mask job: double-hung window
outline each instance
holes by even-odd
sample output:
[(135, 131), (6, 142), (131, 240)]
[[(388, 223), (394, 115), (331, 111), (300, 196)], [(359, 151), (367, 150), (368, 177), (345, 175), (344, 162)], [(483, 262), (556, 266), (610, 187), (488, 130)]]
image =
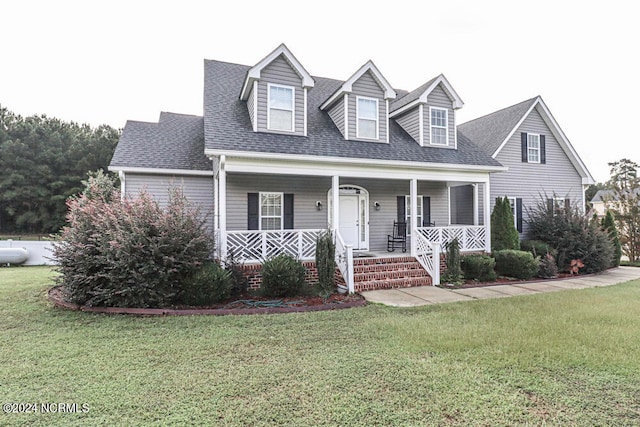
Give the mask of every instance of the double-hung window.
[(293, 87), (270, 84), (268, 86), (268, 130), (290, 131), (294, 131), (294, 108), (295, 90)]
[(540, 163), (540, 135), (528, 133), (527, 136), (527, 157), (529, 163)]
[(260, 217), (260, 230), (283, 230), (283, 193), (271, 192), (260, 192), (260, 207), (259, 211)]
[(378, 100), (373, 98), (357, 97), (357, 129), (356, 134), (358, 138), (374, 139), (378, 139)]
[(518, 229), (517, 218), (517, 203), (516, 198), (512, 197), (508, 197), (509, 202), (513, 217), (514, 225), (515, 228)]
[(436, 145), (448, 145), (447, 131), (448, 127), (448, 113), (447, 109), (438, 108), (434, 107), (430, 107), (430, 128), (431, 144)]

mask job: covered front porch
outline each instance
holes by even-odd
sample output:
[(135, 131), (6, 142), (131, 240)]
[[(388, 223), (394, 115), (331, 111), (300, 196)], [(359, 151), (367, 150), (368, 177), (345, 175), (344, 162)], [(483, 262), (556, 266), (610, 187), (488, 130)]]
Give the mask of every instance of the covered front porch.
[[(327, 230), (333, 231), (336, 242), (336, 261), (349, 290), (354, 291), (354, 256), (365, 254), (369, 257), (388, 257), (396, 254), (415, 258), (432, 278), (431, 284), (439, 284), (440, 249), (457, 237), (463, 251), (490, 251), (489, 210), (489, 173), (485, 171), (463, 170), (458, 171), (390, 168), (386, 170), (348, 167), (337, 165), (331, 168), (300, 168), (297, 162), (276, 162), (272, 165), (252, 163), (246, 159), (231, 159), (221, 155), (216, 164), (214, 183), (216, 244), (217, 254), (223, 260), (232, 252), (235, 259), (248, 263), (259, 262), (283, 252), (302, 260), (314, 260), (316, 236)], [(394, 222), (404, 222), (406, 226), (406, 254), (399, 246), (392, 252), (387, 251), (388, 236), (393, 234)]]

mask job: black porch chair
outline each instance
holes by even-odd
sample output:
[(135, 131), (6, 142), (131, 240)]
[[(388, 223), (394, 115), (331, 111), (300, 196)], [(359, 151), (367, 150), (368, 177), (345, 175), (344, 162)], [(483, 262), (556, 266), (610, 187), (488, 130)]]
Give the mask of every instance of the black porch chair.
[(387, 248), (388, 252), (393, 252), (397, 246), (402, 247), (402, 252), (406, 252), (406, 248), (407, 226), (406, 222), (400, 222), (394, 221), (393, 230), (393, 235), (388, 235), (388, 241)]

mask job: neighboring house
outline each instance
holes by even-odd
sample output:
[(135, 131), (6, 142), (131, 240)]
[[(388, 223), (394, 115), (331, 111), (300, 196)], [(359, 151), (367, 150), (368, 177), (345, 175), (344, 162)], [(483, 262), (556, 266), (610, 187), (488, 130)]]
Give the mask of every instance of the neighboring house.
[[(109, 168), (121, 174), (123, 195), (135, 194), (143, 187), (160, 198), (166, 197), (168, 185), (181, 185), (189, 198), (202, 207), (215, 231), (217, 254), (222, 260), (230, 252), (246, 262), (258, 261), (284, 251), (302, 259), (313, 259), (317, 234), (329, 228), (337, 235), (337, 261), (346, 283), (353, 290), (426, 283), (401, 278), (365, 277), (355, 273), (350, 252), (374, 254), (386, 252), (388, 235), (393, 233), (394, 221), (407, 222), (409, 252), (438, 284), (440, 248), (457, 236), (464, 251), (490, 251), (490, 212), (496, 195), (515, 197), (514, 206), (527, 206), (541, 190), (583, 200), (583, 187), (593, 180), (539, 97), (510, 108), (502, 124), (498, 112), (456, 128), (456, 113), (464, 103), (445, 77), (441, 74), (411, 92), (394, 89), (370, 60), (345, 81), (311, 76), (284, 44), (280, 46), (252, 67), (206, 59), (204, 66), (204, 117), (162, 113), (158, 123), (127, 122)], [(529, 132), (527, 164), (513, 161), (520, 132)], [(480, 133), (484, 126), (490, 135)]]
[[(619, 204), (618, 195), (614, 190), (608, 189), (598, 190), (591, 200), (592, 207), (599, 217), (602, 218), (608, 209), (613, 208), (617, 210), (623, 210)], [(634, 198), (640, 199), (640, 189), (627, 194), (627, 200)]]

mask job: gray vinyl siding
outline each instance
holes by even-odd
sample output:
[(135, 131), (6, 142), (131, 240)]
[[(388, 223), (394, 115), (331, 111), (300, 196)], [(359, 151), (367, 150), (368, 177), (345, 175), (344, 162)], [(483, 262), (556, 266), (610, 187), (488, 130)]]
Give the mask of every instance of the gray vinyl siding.
[(255, 91), (251, 90), (250, 94), (247, 100), (247, 106), (252, 126), (254, 126), (255, 122), (255, 113), (254, 109), (255, 95)]
[(387, 112), (386, 103), (383, 90), (374, 79), (368, 70), (352, 86), (353, 91), (348, 98), (348, 110), (349, 118), (348, 122), (349, 128), (349, 139), (355, 140), (372, 141), (371, 139), (357, 138), (356, 126), (357, 118), (357, 98), (358, 96), (378, 99), (378, 139), (373, 141), (383, 142), (387, 142)]
[(344, 98), (340, 98), (340, 100), (335, 103), (328, 112), (328, 114), (332, 120), (343, 136), (345, 136), (344, 121)]
[[(304, 90), (301, 84), (302, 80), (285, 59), (281, 56), (274, 60), (262, 70), (260, 80), (258, 83), (258, 131), (302, 135), (304, 135), (304, 116), (305, 112), (304, 97)], [(295, 96), (294, 115), (295, 132), (277, 131), (268, 130), (267, 114), (268, 104), (268, 83), (294, 87)]]
[[(331, 179), (307, 176), (288, 176), (266, 175), (234, 174), (230, 173), (227, 176), (227, 229), (231, 231), (236, 230), (247, 230), (247, 193), (278, 192), (294, 194), (294, 229), (326, 229), (328, 225), (327, 195), (331, 185)], [(323, 205), (322, 211), (317, 210), (316, 201), (321, 201)]]
[(398, 124), (417, 142), (420, 143), (420, 136), (419, 113), (419, 107), (416, 107), (407, 113), (395, 119)]
[(213, 189), (213, 177), (193, 176), (157, 175), (150, 175), (126, 173), (125, 178), (125, 192), (127, 197), (136, 197), (143, 190), (150, 194), (163, 207), (167, 205), (169, 197), (169, 190), (176, 187), (181, 189), (188, 200), (198, 208), (200, 212), (207, 220), (207, 227), (213, 231), (214, 206)]
[(427, 104), (423, 107), (424, 133), (424, 145), (429, 145), (431, 142), (431, 120), (429, 107), (446, 108), (448, 112), (447, 114), (448, 136), (448, 147), (455, 148), (455, 120), (454, 116), (455, 112), (452, 107), (452, 102), (439, 84), (428, 96)]
[[(517, 198), (522, 198), (523, 212), (523, 236), (527, 235), (528, 228), (527, 219), (527, 210), (535, 207), (543, 198), (556, 196), (571, 199), (572, 204), (583, 205), (582, 179), (537, 111), (534, 109), (512, 136), (496, 157), (499, 162), (510, 169), (506, 172), (491, 174), (491, 210), (495, 204), (495, 198), (507, 196)], [(521, 132), (534, 133), (545, 135), (546, 155), (546, 164), (525, 163), (521, 161)]]

